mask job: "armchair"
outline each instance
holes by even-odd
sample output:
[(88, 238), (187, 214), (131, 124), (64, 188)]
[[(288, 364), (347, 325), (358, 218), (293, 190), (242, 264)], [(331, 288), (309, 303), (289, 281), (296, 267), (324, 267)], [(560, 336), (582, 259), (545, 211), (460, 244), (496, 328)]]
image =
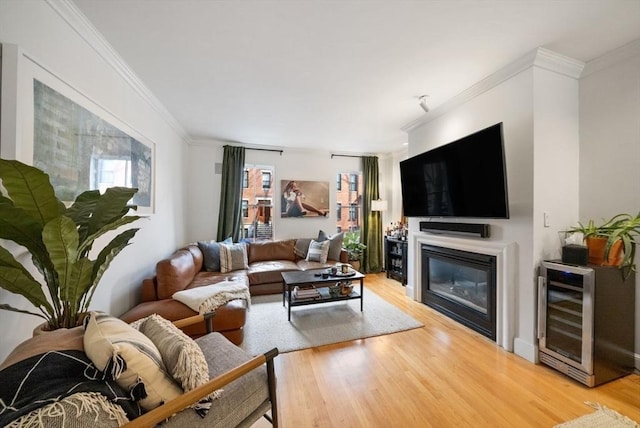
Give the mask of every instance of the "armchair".
[[(211, 332), (194, 341), (181, 333), (166, 320), (161, 319), (161, 323), (189, 342), (182, 342), (171, 334), (162, 337), (164, 341), (172, 342), (182, 360), (177, 363), (185, 371), (178, 373), (172, 363), (171, 349), (161, 351), (166, 371), (156, 369), (153, 363), (140, 362), (140, 355), (132, 358), (127, 349), (116, 347), (126, 342), (127, 347), (137, 340), (141, 343), (151, 339), (143, 334), (144, 326), (139, 331), (116, 318), (103, 314), (90, 316), (84, 328), (62, 329), (34, 336), (18, 346), (0, 366), (0, 403), (12, 402), (12, 406), (0, 406), (0, 425), (20, 424), (37, 419), (44, 426), (104, 426), (151, 427), (160, 424), (171, 427), (248, 427), (263, 416), (276, 428), (278, 424), (275, 374), (273, 360), (278, 354), (277, 348), (253, 358), (216, 331)], [(98, 342), (110, 334), (114, 344), (113, 353), (108, 352), (109, 365), (102, 368), (99, 361)], [(178, 328), (204, 322), (210, 332), (213, 314), (193, 316), (173, 323)], [(207, 401), (212, 406), (202, 418), (192, 406), (216, 391), (215, 399)], [(123, 378), (131, 375), (128, 370), (138, 370), (134, 387), (121, 385)], [(196, 365), (183, 350), (188, 348), (203, 352)], [(182, 376), (204, 373), (208, 367), (208, 377), (200, 376), (196, 384)], [(145, 407), (152, 396), (159, 393), (160, 397), (152, 407)], [(165, 378), (163, 391), (156, 383), (158, 374)], [(153, 355), (153, 349), (144, 347), (143, 355)], [(129, 335), (130, 340), (120, 341), (122, 331)], [(140, 396), (139, 391), (141, 386), (148, 392)], [(146, 413), (140, 414), (140, 407), (149, 409)], [(95, 335), (96, 323), (102, 329)], [(158, 326), (156, 320), (148, 325)]]
[[(201, 322), (206, 322), (208, 334), (195, 340), (203, 351), (209, 367), (210, 381), (144, 414), (123, 426), (129, 428), (152, 427), (165, 420), (165, 427), (228, 427), (233, 426), (248, 427), (262, 417), (266, 418), (274, 428), (278, 428), (276, 389), (276, 382), (273, 359), (278, 355), (277, 347), (262, 355), (251, 358), (243, 351), (225, 338), (221, 333), (212, 332), (211, 320), (214, 314), (210, 313), (205, 315), (198, 315), (173, 322), (179, 329)], [(188, 407), (222, 387), (225, 391), (216, 399), (206, 417), (202, 418)]]

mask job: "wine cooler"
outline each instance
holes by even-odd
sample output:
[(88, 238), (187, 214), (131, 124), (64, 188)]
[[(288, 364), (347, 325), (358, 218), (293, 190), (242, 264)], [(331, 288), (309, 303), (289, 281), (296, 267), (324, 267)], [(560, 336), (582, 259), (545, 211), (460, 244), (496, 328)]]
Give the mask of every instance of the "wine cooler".
[(540, 362), (552, 367), (587, 386), (594, 386), (625, 375), (633, 371), (634, 357), (635, 273), (625, 280), (618, 268), (594, 266), (585, 267), (545, 261), (541, 263), (538, 285), (538, 333)]

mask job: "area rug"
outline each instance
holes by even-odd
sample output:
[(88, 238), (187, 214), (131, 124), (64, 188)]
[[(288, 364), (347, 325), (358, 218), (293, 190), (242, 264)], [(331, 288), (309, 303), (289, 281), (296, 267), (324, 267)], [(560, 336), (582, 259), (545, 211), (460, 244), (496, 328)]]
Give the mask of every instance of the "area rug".
[(640, 428), (640, 424), (621, 414), (597, 403), (585, 403), (588, 405), (596, 409), (596, 411), (592, 413), (564, 423), (555, 426), (555, 428)]
[(282, 295), (252, 296), (250, 309), (247, 313), (247, 320), (245, 326), (245, 337), (241, 347), (251, 355), (258, 355), (276, 347), (281, 353), (330, 344), (375, 336), (390, 334), (424, 326), (422, 324), (365, 288), (364, 295), (364, 311), (360, 312), (360, 299), (293, 307), (291, 314), (291, 322), (287, 321), (287, 310), (282, 303)]

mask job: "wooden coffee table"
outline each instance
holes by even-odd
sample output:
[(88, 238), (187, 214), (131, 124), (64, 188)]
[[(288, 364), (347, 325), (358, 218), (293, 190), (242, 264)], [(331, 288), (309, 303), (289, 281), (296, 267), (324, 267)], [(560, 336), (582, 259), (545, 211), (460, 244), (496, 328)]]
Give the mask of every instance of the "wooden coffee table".
[[(291, 321), (291, 308), (295, 306), (300, 306), (356, 299), (360, 299), (360, 310), (363, 311), (363, 281), (366, 276), (357, 271), (352, 270), (346, 275), (339, 273), (335, 275), (329, 275), (327, 268), (304, 271), (298, 271), (284, 272), (281, 274), (283, 279), (283, 306), (288, 302), (288, 320)], [(360, 284), (360, 289), (359, 293), (354, 290), (348, 295), (334, 297), (330, 295), (328, 287), (335, 285), (337, 282), (346, 280), (353, 281), (359, 280)], [(312, 300), (306, 299), (295, 299), (292, 292), (295, 286), (306, 287), (314, 286), (320, 292), (320, 297)], [(325, 278), (322, 274), (327, 274)]]

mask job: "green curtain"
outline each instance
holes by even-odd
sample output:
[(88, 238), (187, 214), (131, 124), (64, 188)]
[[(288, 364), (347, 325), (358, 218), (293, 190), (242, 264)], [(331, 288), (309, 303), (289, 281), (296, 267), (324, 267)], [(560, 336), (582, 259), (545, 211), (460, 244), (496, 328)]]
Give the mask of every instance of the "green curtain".
[(221, 241), (231, 236), (234, 242), (239, 242), (242, 222), (242, 183), (245, 159), (245, 148), (225, 145), (224, 149), (222, 171), (222, 180), (217, 235), (217, 240)]
[(362, 268), (365, 273), (377, 273), (382, 271), (382, 224), (381, 213), (377, 211), (371, 211), (371, 201), (379, 199), (379, 177), (378, 158), (375, 156), (363, 156), (363, 180), (364, 184), (362, 209), (363, 217), (361, 236), (361, 242), (367, 246), (363, 253)]

